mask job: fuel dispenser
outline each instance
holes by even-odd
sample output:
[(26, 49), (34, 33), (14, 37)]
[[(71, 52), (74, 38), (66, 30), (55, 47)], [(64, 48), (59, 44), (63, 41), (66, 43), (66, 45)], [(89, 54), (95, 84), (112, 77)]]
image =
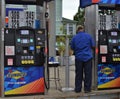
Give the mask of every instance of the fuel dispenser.
[(44, 66), (45, 58), (44, 54), (45, 44), (45, 30), (43, 29), (34, 29), (27, 27), (23, 27), (21, 28), (15, 29), (5, 28), (4, 35), (4, 51), (5, 49), (4, 58), (5, 69), (4, 74), (4, 89), (5, 95), (10, 95), (31, 94), (35, 94), (39, 93), (40, 94), (44, 94), (45, 89), (44, 78)]
[(98, 32), (98, 42), (97, 46), (98, 50), (98, 54), (97, 59), (98, 57), (97, 72), (98, 77), (97, 84), (98, 85), (97, 88), (100, 89), (117, 88), (120, 88), (119, 80), (120, 80), (120, 48), (120, 31), (118, 27), (119, 21), (119, 11), (118, 11), (113, 7), (114, 8), (106, 7), (106, 9), (103, 5), (99, 5), (99, 10), (98, 15), (99, 19), (98, 23), (99, 27)]
[(109, 30), (99, 30), (98, 37), (99, 35), (98, 44), (98, 51), (99, 49), (98, 56), (98, 89), (115, 88), (120, 88), (120, 82), (119, 84), (120, 78), (120, 30), (118, 29), (113, 29)]
[(85, 31), (91, 34), (95, 40), (96, 42), (96, 47), (95, 56), (93, 59), (93, 75), (92, 84), (92, 88), (99, 90), (100, 89), (112, 89), (112, 88), (116, 89), (120, 88), (120, 1), (118, 0), (87, 0), (87, 2), (83, 1), (85, 0), (80, 0), (80, 6), (81, 8), (85, 8), (85, 21), (84, 23), (85, 27)]
[[(48, 47), (48, 33), (45, 31), (48, 31), (46, 23), (47, 23), (47, 18), (43, 15), (46, 13), (47, 9), (47, 3), (52, 1), (54, 0), (4, 0), (0, 0), (0, 23), (1, 21), (0, 27), (1, 31), (0, 40), (0, 72), (0, 81), (1, 79), (0, 86), (0, 95), (1, 97), (8, 96), (19, 95), (44, 94), (45, 92), (45, 87), (47, 88), (48, 83), (45, 84), (46, 79), (49, 78), (44, 74), (47, 74), (48, 70), (47, 64), (48, 60), (47, 55), (49, 54), (47, 53)], [(47, 51), (46, 52), (46, 53), (43, 52)]]

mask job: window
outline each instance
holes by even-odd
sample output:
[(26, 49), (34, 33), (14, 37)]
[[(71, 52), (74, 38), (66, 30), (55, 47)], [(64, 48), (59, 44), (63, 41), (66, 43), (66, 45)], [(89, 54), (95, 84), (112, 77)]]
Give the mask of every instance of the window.
[(69, 35), (72, 35), (73, 33), (73, 24), (69, 24)]

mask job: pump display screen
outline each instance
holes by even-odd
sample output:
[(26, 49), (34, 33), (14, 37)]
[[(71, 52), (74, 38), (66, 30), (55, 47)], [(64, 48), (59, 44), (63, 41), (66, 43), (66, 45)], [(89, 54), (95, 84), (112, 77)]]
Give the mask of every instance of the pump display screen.
[(113, 39), (112, 42), (113, 43), (117, 43), (117, 40)]
[(20, 31), (21, 35), (29, 35), (29, 30), (22, 30)]
[(29, 43), (29, 40), (27, 39), (22, 39), (22, 43), (25, 44), (25, 43)]
[(111, 36), (117, 36), (117, 32), (111, 32)]

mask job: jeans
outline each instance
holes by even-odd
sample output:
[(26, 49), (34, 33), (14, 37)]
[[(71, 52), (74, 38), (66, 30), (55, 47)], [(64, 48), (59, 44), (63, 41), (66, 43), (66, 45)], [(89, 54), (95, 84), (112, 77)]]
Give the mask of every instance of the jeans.
[[(92, 59), (89, 60), (85, 62), (81, 61), (76, 59), (75, 62), (75, 90), (76, 92), (80, 92), (82, 88), (82, 80), (84, 80), (84, 86), (84, 91), (91, 91), (92, 76)], [(84, 74), (84, 79), (83, 78), (83, 72)]]

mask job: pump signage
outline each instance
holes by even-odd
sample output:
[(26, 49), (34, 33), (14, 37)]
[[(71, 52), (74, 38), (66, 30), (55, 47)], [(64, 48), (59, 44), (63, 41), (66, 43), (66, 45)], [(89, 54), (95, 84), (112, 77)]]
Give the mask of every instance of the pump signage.
[(80, 0), (80, 5), (81, 7), (85, 7), (90, 5), (94, 3), (99, 3), (101, 1), (99, 0)]
[(4, 73), (5, 71), (4, 78), (5, 85), (4, 87), (5, 91), (5, 95), (10, 95), (25, 94), (43, 93), (44, 93), (44, 82), (43, 71), (43, 67), (5, 67)]
[(113, 88), (120, 88), (120, 82), (119, 84), (120, 78), (120, 64), (99, 64), (98, 67), (98, 89)]
[(100, 0), (100, 3), (111, 4), (120, 4), (120, 0)]
[(101, 0), (92, 0), (92, 3), (97, 3)]
[(80, 0), (80, 5), (81, 7), (85, 7), (91, 5), (92, 3), (92, 1), (90, 0)]
[(120, 4), (120, 0), (80, 0), (80, 7), (85, 7), (91, 5), (95, 3), (106, 4)]

